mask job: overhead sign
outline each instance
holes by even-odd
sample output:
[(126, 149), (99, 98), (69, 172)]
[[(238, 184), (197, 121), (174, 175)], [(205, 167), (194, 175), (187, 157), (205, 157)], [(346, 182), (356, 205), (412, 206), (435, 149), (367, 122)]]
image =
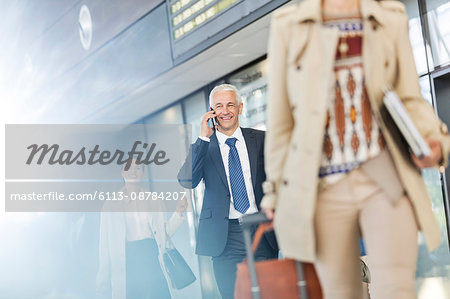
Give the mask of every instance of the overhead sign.
[(169, 7), (173, 39), (177, 40), (191, 32), (200, 25), (214, 18), (224, 11), (231, 7), (236, 3), (243, 0), (169, 0)]

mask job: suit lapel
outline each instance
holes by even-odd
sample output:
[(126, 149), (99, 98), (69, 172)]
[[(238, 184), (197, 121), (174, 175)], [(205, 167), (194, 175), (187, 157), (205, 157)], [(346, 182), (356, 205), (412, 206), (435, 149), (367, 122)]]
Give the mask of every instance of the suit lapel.
[(250, 131), (246, 130), (248, 129), (241, 128), (246, 144), (246, 146), (248, 154), (250, 166), (253, 189), (255, 189), (256, 181), (257, 160), (258, 156), (257, 151), (257, 143), (255, 135)]
[(221, 154), (216, 134), (215, 132), (210, 138), (210, 142), (209, 151), (212, 160), (222, 181), (225, 185), (228, 190), (228, 184)]

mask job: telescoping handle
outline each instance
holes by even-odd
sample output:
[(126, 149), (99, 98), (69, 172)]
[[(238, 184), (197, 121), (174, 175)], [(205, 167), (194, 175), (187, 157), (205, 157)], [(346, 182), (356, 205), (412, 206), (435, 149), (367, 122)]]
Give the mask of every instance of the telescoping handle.
[[(239, 221), (243, 229), (244, 239), (247, 253), (247, 257), (251, 281), (251, 290), (253, 299), (261, 299), (260, 289), (257, 278), (254, 255), (263, 236), (267, 232), (274, 229), (272, 221), (268, 219), (264, 213), (255, 213), (257, 214), (245, 215), (239, 219)], [(296, 267), (298, 278), (297, 285), (299, 292), (300, 299), (309, 299), (306, 280), (303, 265), (300, 261), (296, 261)], [(253, 242), (251, 240), (251, 227), (260, 224), (255, 234)]]
[(299, 291), (300, 299), (307, 299), (309, 298), (307, 288), (307, 284), (303, 266), (302, 262), (298, 261), (296, 261), (296, 266), (298, 278), (297, 287), (298, 285)]
[(258, 225), (264, 223), (268, 223), (272, 221), (266, 217), (268, 216), (266, 216), (264, 212), (260, 212), (256, 213), (247, 215), (243, 215), (239, 220), (240, 225), (244, 228), (243, 229), (249, 228), (255, 226), (253, 225)]
[[(245, 215), (238, 220), (243, 229), (243, 232), (247, 255), (247, 258), (250, 275), (251, 283), (251, 291), (253, 299), (260, 299), (260, 288), (258, 283), (255, 265), (254, 254), (264, 233), (271, 229), (271, 225), (270, 221), (265, 214), (261, 213), (255, 213), (257, 214)], [(255, 238), (252, 245), (251, 234), (251, 228), (261, 223), (255, 235)]]

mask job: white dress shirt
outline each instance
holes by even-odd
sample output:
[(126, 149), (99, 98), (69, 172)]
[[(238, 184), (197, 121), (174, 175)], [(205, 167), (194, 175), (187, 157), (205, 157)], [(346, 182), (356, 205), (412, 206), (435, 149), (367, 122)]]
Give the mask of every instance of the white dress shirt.
[[(258, 211), (256, 204), (254, 192), (252, 184), (250, 164), (246, 144), (240, 127), (238, 127), (232, 136), (228, 136), (216, 130), (216, 134), (218, 141), (221, 154), (226, 174), (230, 195), (230, 200), (229, 219), (236, 219), (240, 218), (243, 214), (238, 211), (234, 208), (234, 201), (231, 189), (229, 174), (228, 162), (228, 158), (230, 147), (224, 142), (229, 138), (236, 138), (237, 140), (235, 145), (238, 153), (241, 164), (242, 169), (247, 192), (250, 206), (244, 214), (250, 214), (257, 213)], [(201, 139), (209, 142), (203, 136)]]

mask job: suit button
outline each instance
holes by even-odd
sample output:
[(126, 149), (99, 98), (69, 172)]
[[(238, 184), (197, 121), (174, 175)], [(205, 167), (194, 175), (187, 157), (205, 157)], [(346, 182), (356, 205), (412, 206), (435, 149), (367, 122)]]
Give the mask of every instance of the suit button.
[(296, 70), (299, 71), (300, 71), (302, 67), (300, 66), (302, 65), (297, 64), (296, 66)]
[(283, 180), (283, 185), (288, 185), (288, 181), (287, 180)]
[(388, 67), (389, 66), (389, 62), (387, 61), (385, 61), (385, 67)]

